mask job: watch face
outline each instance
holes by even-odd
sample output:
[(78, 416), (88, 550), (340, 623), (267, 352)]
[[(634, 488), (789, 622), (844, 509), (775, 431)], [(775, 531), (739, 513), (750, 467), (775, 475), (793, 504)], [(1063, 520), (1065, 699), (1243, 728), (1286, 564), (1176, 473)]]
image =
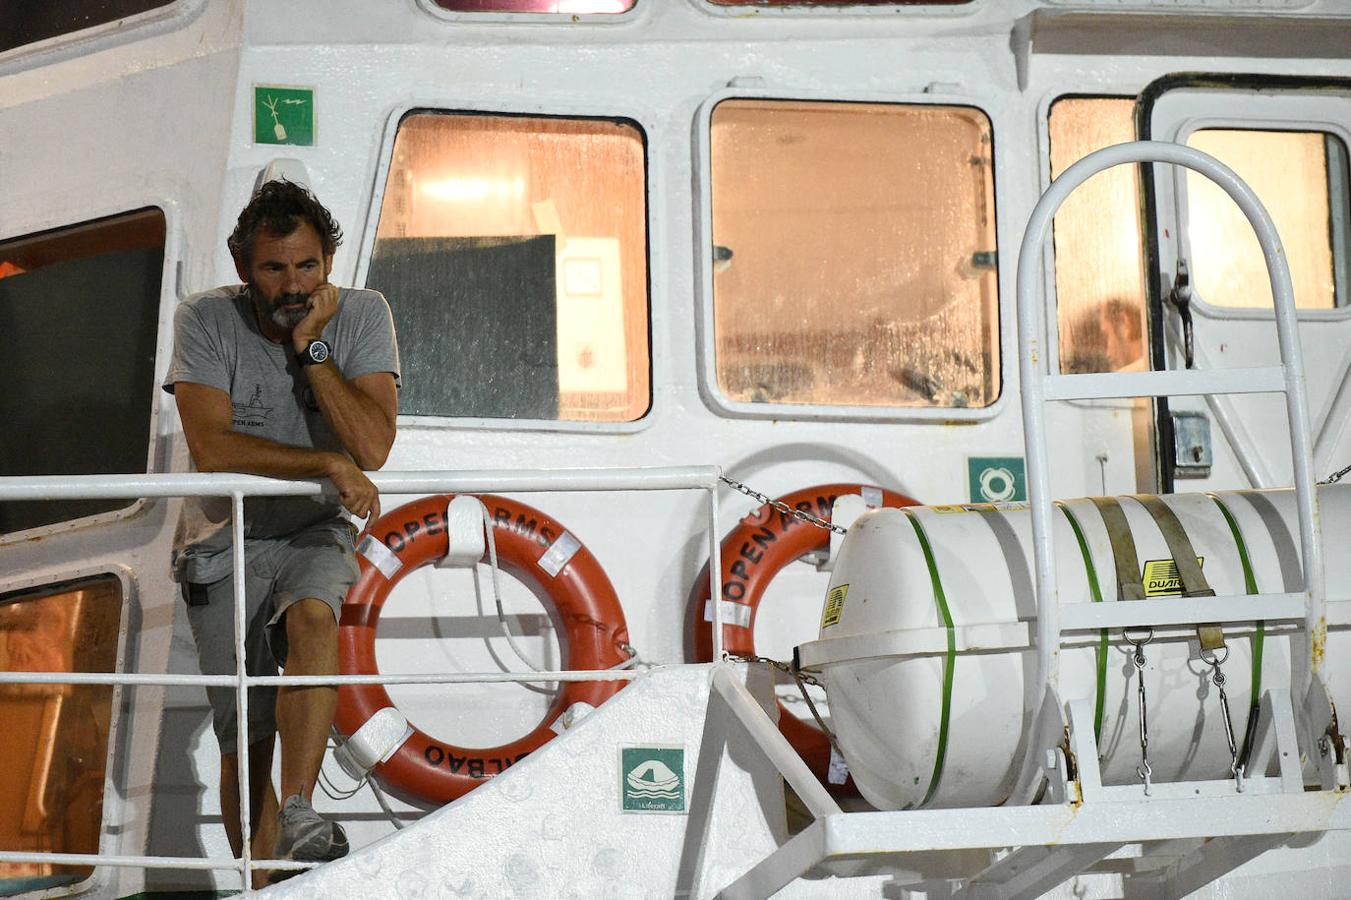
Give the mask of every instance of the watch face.
[(314, 363), (322, 363), (328, 359), (330, 352), (328, 345), (322, 341), (317, 340), (312, 342), (307, 346), (307, 351), (310, 358)]

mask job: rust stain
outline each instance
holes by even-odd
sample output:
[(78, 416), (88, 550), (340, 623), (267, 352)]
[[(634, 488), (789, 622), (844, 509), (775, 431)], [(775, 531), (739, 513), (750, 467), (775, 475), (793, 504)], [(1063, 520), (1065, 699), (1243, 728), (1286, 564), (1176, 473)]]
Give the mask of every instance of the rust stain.
[(1067, 797), (1072, 813), (1076, 813), (1083, 803), (1082, 787), (1077, 768), (1077, 759), (1072, 751), (1069, 726), (1065, 725), (1063, 729), (1063, 740), (1061, 748), (1065, 762), (1067, 780), (1071, 788), (1071, 796)]
[(1326, 646), (1327, 631), (1326, 618), (1321, 616), (1311, 636), (1311, 661), (1313, 669), (1317, 671), (1322, 669)]

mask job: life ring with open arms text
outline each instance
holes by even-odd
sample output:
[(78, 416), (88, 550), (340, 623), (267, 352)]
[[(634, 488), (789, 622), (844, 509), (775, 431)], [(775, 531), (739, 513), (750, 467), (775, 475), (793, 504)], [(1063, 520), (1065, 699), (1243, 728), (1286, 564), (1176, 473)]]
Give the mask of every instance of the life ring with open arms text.
[[(551, 609), (559, 626), (561, 653), (568, 669), (609, 669), (629, 660), (625, 617), (612, 584), (594, 556), (559, 523), (541, 511), (515, 500), (492, 495), (479, 495), (491, 518), (500, 563)], [(375, 653), (376, 633), (381, 610), (396, 585), (412, 571), (447, 555), (446, 509), (453, 495), (436, 495), (401, 506), (370, 525), (358, 551), (360, 572), (342, 607), (339, 632), (339, 666), (341, 674), (379, 674)], [(411, 735), (375, 772), (387, 782), (411, 794), (439, 803), (450, 802), (509, 767), (554, 737), (553, 722), (575, 702), (598, 706), (623, 687), (623, 681), (562, 682), (559, 693), (538, 727), (515, 741), (493, 748), (469, 748), (446, 744), (414, 727)], [(394, 706), (383, 684), (340, 685), (335, 723), (341, 732), (351, 735), (381, 708)]]
[[(827, 550), (830, 532), (766, 504), (750, 512), (725, 537), (721, 544), (721, 584), (723, 607), (723, 649), (731, 655), (755, 657), (754, 630), (758, 606), (771, 580), (785, 567), (808, 553)], [(899, 493), (868, 485), (833, 483), (800, 489), (778, 498), (778, 502), (828, 521), (837, 496), (859, 493), (870, 507), (918, 505), (918, 501)], [(779, 703), (779, 729), (826, 788), (836, 794), (856, 795), (852, 780), (832, 784), (829, 775), (831, 751), (829, 740), (821, 730), (790, 713)], [(693, 587), (691, 598), (695, 660), (713, 660), (713, 631), (708, 568), (706, 564)]]

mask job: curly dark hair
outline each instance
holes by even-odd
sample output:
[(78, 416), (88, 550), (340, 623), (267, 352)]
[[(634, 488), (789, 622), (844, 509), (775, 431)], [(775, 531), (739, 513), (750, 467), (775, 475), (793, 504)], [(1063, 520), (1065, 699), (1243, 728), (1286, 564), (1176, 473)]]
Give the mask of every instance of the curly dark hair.
[(266, 182), (254, 195), (240, 214), (235, 228), (227, 240), (228, 248), (235, 259), (249, 266), (256, 236), (260, 230), (277, 237), (285, 237), (295, 231), (303, 220), (308, 221), (316, 230), (320, 238), (325, 256), (332, 256), (342, 241), (342, 231), (328, 210), (304, 187), (283, 179)]

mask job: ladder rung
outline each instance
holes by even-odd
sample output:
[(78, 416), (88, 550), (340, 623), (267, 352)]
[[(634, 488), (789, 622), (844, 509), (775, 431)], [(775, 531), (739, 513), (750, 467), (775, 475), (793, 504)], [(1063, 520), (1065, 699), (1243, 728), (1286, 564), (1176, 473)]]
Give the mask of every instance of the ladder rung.
[(1284, 368), (1280, 366), (1254, 368), (1098, 373), (1047, 376), (1043, 382), (1043, 395), (1046, 400), (1090, 399), (1284, 392), (1286, 385)]
[(1303, 619), (1306, 611), (1306, 596), (1303, 592), (1192, 598), (1169, 597), (1122, 602), (1064, 604), (1060, 609), (1062, 630), (1180, 625), (1261, 620), (1280, 620)]

